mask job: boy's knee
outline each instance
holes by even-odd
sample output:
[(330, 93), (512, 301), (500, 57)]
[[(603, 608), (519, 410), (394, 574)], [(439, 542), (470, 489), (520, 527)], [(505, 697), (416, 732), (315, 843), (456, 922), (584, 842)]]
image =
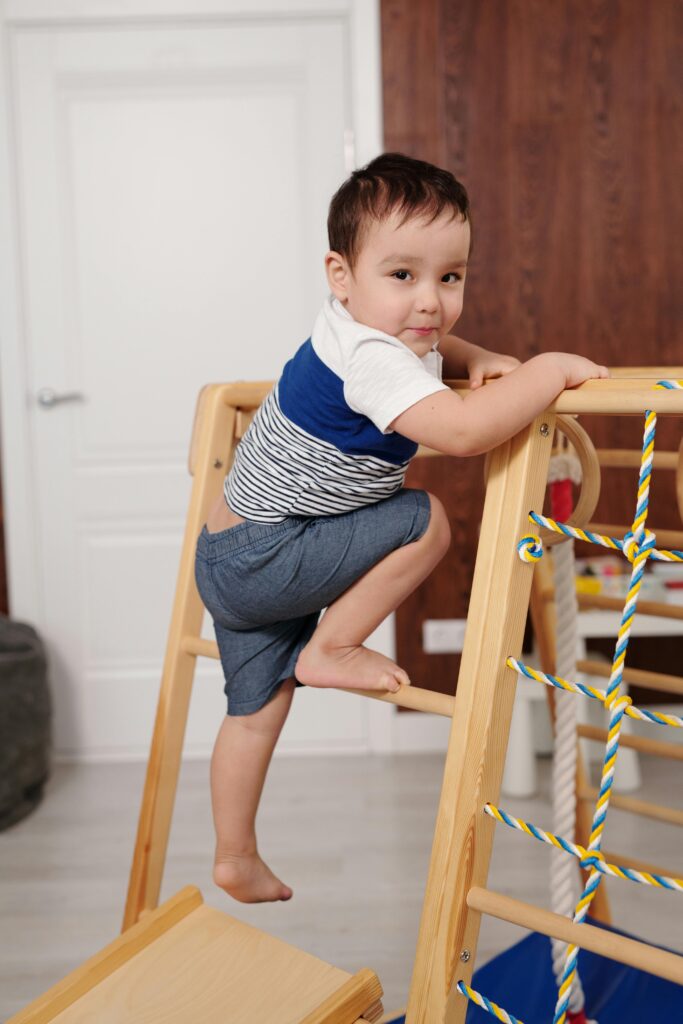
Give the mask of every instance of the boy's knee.
[(451, 539), (451, 530), (450, 525), (446, 511), (440, 499), (428, 491), (427, 493), (430, 503), (430, 522), (428, 531), (432, 536), (434, 544), (441, 548), (444, 553), (448, 549)]

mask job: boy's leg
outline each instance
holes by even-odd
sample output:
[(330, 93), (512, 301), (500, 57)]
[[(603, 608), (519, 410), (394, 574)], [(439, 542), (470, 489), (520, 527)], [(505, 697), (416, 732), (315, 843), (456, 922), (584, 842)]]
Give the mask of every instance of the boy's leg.
[(307, 685), (362, 689), (384, 689), (396, 692), (402, 683), (410, 683), (407, 674), (389, 659), (362, 646), (363, 642), (374, 630), (429, 574), (445, 553), (450, 543), (450, 529), (445, 511), (440, 500), (429, 494), (431, 511), (429, 526), (420, 539), (395, 550), (375, 565), (328, 607), (311, 639), (300, 655), (295, 670), (296, 678)]
[(255, 830), (255, 816), (272, 753), (289, 710), (295, 685), (292, 678), (282, 684), (274, 697), (256, 713), (242, 716), (226, 716), (217, 735), (211, 765), (211, 787), (213, 815), (217, 838), (214, 868), (214, 882), (235, 898), (244, 902), (286, 900), (292, 897), (292, 890), (278, 879), (261, 859), (258, 853)]

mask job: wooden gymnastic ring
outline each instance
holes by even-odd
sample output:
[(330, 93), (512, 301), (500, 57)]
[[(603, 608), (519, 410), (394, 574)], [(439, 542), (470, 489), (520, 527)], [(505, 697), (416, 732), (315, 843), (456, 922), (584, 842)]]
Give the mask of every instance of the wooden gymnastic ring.
[[(579, 498), (568, 522), (570, 526), (582, 528), (592, 520), (600, 494), (601, 486), (601, 470), (595, 447), (589, 435), (574, 416), (558, 415), (556, 419), (556, 429), (564, 435), (573, 447), (581, 465), (582, 478)], [(569, 539), (566, 535), (545, 528), (541, 528), (540, 535), (545, 547), (549, 547)], [(679, 492), (679, 501), (683, 496)], [(683, 475), (681, 487), (683, 490)]]

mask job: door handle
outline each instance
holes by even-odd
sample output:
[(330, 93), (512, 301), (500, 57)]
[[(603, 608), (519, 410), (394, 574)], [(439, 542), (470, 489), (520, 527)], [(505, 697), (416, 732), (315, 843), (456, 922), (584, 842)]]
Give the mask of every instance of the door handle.
[(42, 388), (37, 393), (37, 402), (42, 408), (49, 409), (57, 405), (72, 402), (84, 401), (85, 396), (79, 392), (67, 392), (59, 393), (50, 388)]

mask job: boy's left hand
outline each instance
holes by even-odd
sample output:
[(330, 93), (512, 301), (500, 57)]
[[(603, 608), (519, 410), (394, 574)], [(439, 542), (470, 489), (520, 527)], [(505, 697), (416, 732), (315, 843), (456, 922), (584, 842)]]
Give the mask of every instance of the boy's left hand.
[(514, 357), (507, 355), (491, 352), (478, 346), (468, 360), (467, 367), (470, 385), (470, 389), (474, 390), (483, 385), (485, 378), (493, 378), (500, 377), (512, 371), (520, 365), (520, 361)]

